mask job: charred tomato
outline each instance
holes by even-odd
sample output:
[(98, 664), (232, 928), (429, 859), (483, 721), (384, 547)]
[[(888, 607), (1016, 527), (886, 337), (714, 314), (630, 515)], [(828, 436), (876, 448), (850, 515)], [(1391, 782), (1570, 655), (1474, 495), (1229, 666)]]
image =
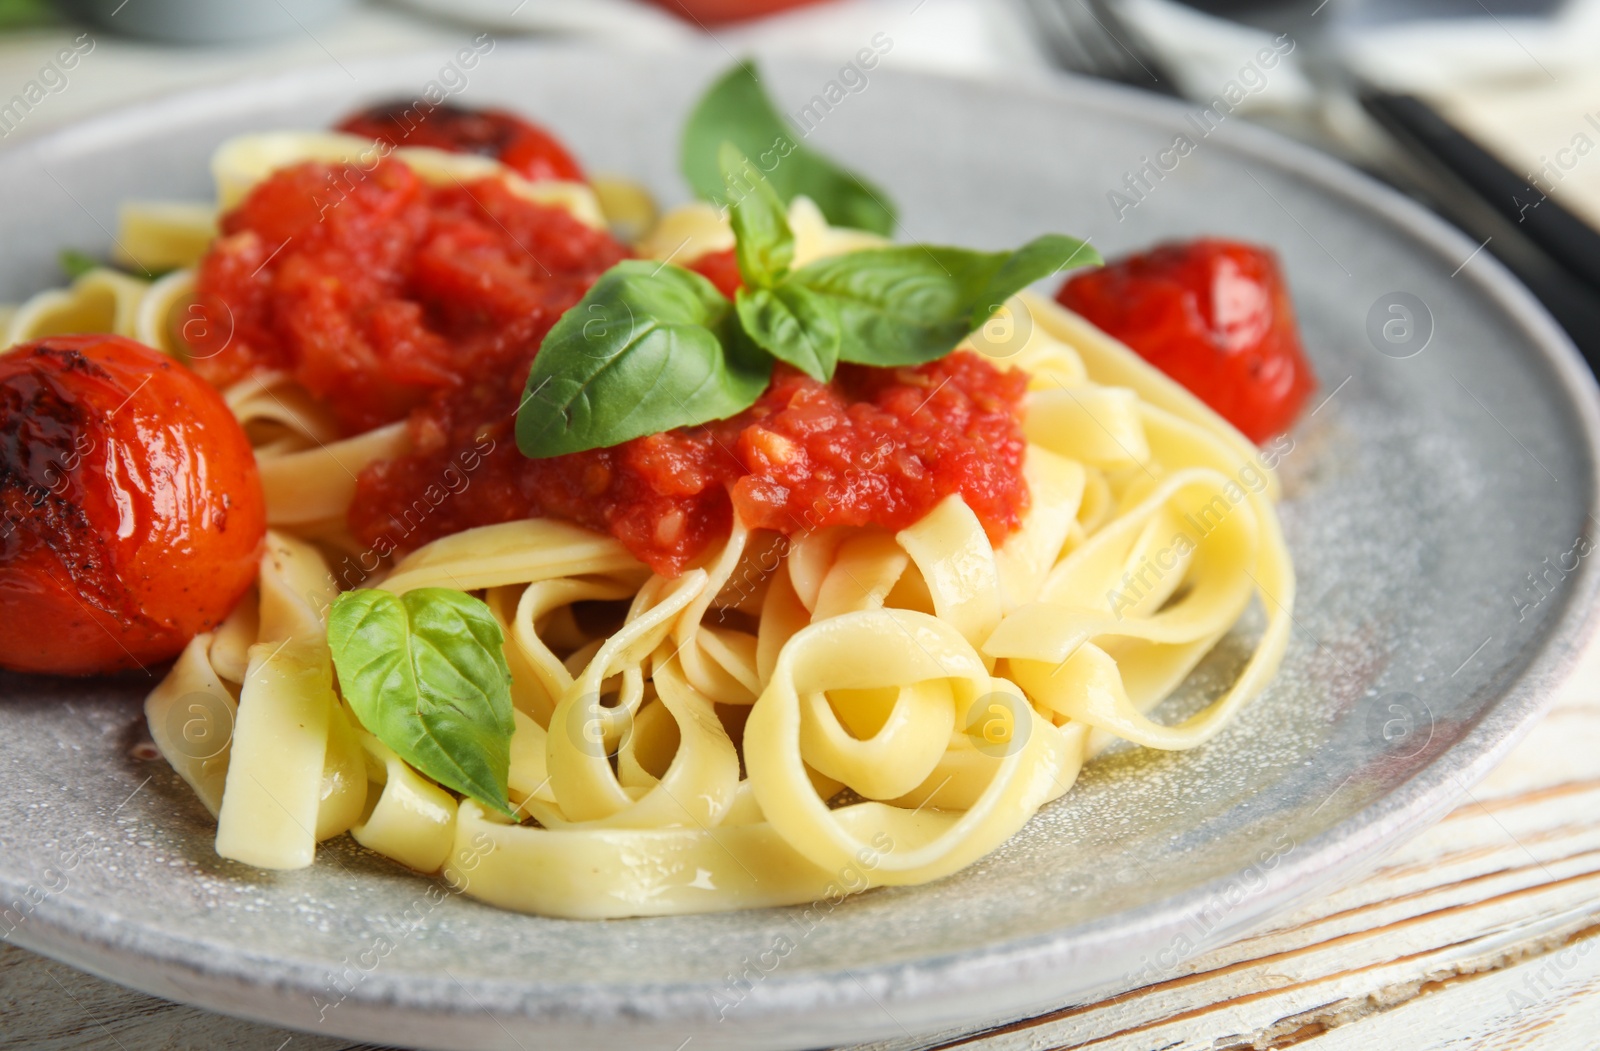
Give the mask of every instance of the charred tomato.
[(0, 665), (16, 671), (80, 675), (114, 671), (171, 658), (197, 633), (213, 628), (225, 617), (254, 580), (265, 527), (265, 504), (250, 443), (221, 396), (191, 371), (159, 352), (116, 335), (50, 337), (0, 355), (0, 625)]

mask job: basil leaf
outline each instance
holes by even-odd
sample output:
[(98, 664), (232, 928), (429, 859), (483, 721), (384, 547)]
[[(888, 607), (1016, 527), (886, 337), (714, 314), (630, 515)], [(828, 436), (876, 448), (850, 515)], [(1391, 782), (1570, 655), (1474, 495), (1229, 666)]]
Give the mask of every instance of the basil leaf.
[(484, 603), (460, 591), (428, 587), (398, 595), (370, 588), (341, 594), (330, 609), (328, 638), (342, 693), (359, 722), (412, 766), (441, 784), (507, 814), (512, 814), (507, 794), (510, 742), (514, 727), (510, 694), (510, 675), (504, 654), (502, 631)]
[(791, 274), (787, 283), (807, 290), (833, 304), (841, 329), (840, 359), (848, 361), (885, 366), (920, 364), (946, 355), (967, 335), (974, 308), (998, 273), (1002, 259), (989, 253), (929, 246), (897, 246), (865, 250), (820, 260)]
[(783, 284), (805, 288), (833, 305), (840, 327), (839, 360), (886, 367), (919, 364), (943, 357), (998, 309), (1009, 296), (1067, 264), (1098, 262), (1098, 255), (1083, 242), (1059, 235), (1045, 235), (1013, 252), (984, 252), (958, 248), (915, 245), (868, 249), (820, 260), (790, 274)]
[(744, 61), (733, 68), (710, 88), (691, 113), (682, 137), (681, 156), (684, 175), (698, 196), (714, 202), (721, 201), (725, 188), (719, 167), (719, 151), (724, 141), (731, 143), (765, 173), (784, 205), (798, 195), (810, 197), (832, 224), (889, 235), (895, 227), (896, 215), (880, 189), (797, 142), (761, 87), (753, 64)]
[[(138, 270), (122, 264), (114, 264), (100, 260), (83, 251), (73, 248), (64, 248), (58, 254), (58, 265), (67, 277), (74, 280), (96, 269), (113, 269), (149, 281), (153, 281), (173, 272), (178, 267), (172, 266), (151, 268), (138, 264), (133, 264)], [(0, 9), (3, 9), (3, 0), (0, 0)]]
[(65, 275), (69, 278), (75, 279), (103, 265), (97, 260), (83, 251), (72, 248), (66, 248), (61, 250), (58, 256), (58, 264)]
[(740, 333), (732, 306), (705, 277), (680, 268), (644, 260), (627, 260), (612, 267), (549, 331), (534, 362), (516, 424), (517, 446), (528, 457), (539, 458), (616, 445), (630, 439), (731, 416), (754, 404), (770, 379), (772, 360)]
[(744, 284), (753, 287), (769, 287), (787, 273), (794, 255), (794, 237), (788, 222), (785, 208), (765, 176), (732, 143), (724, 142), (719, 151), (719, 163), (730, 208), (730, 221), (736, 241), (735, 255)]
[(741, 325), (750, 338), (772, 355), (800, 369), (819, 381), (825, 381), (832, 376), (838, 362), (841, 339), (838, 313), (831, 302), (802, 286), (784, 282), (773, 288), (742, 288), (737, 292), (735, 303)]
[(1103, 259), (1086, 241), (1058, 234), (1046, 234), (1036, 238), (1010, 254), (976, 302), (974, 314), (970, 320), (969, 332), (978, 329), (1012, 296), (1036, 282), (1063, 270), (1071, 268), (1102, 265)]

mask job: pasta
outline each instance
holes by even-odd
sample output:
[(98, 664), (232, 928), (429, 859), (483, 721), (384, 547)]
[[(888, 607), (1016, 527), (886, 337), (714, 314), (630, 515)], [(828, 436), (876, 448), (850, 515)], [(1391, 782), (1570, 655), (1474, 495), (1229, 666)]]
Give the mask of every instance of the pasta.
[[(953, 494), (908, 529), (834, 525), (783, 536), (736, 522), (725, 542), (676, 578), (655, 574), (617, 540), (556, 519), (535, 518), (455, 532), (390, 563), (361, 551), (342, 524), (362, 468), (406, 450), (402, 423), (340, 439), (326, 409), (285, 375), (254, 376), (225, 392), (256, 448), (271, 527), (257, 588), (222, 628), (194, 640), (145, 705), (155, 743), (216, 818), (218, 854), (270, 870), (311, 865), (318, 841), (349, 832), (363, 845), (420, 872), (442, 872), (475, 897), (505, 908), (576, 919), (660, 915), (800, 903), (823, 896), (849, 870), (853, 888), (923, 883), (955, 873), (1015, 835), (1038, 809), (1068, 792), (1084, 762), (1114, 739), (1163, 750), (1191, 749), (1216, 735), (1273, 677), (1288, 640), (1295, 580), (1275, 509), (1277, 481), (1256, 448), (1182, 388), (1076, 315), (1025, 292), (1004, 307), (1032, 322), (1017, 353), (993, 363), (1028, 374), (1025, 474), (1031, 501), (1020, 528), (996, 547), (971, 507)], [(326, 617), (358, 554), (364, 583), (398, 594), (438, 586), (482, 595), (502, 631), (515, 711), (509, 785), (517, 821), (439, 788), (360, 725), (336, 686)], [(64, 330), (123, 332), (181, 356), (194, 280), (186, 269), (150, 282), (100, 269), (18, 307), (6, 327), (9, 344)], [(350, 157), (371, 145), (348, 136), (276, 133), (231, 141), (213, 163), (223, 210), (269, 172), (299, 159)], [(1198, 713), (1171, 725), (1150, 715), (1258, 599), (1266, 626), (1237, 681)], [(130, 254), (192, 267), (214, 230), (215, 207), (133, 206), (122, 217)], [(402, 148), (403, 159), (431, 181), (496, 174), (591, 225), (605, 220), (583, 185), (523, 183), (486, 158)], [(709, 205), (670, 211), (639, 246), (657, 259), (729, 248), (733, 235)], [(870, 234), (833, 228), (803, 196), (789, 208), (797, 264), (882, 243)], [(186, 713), (195, 703), (210, 716), (191, 736)]]

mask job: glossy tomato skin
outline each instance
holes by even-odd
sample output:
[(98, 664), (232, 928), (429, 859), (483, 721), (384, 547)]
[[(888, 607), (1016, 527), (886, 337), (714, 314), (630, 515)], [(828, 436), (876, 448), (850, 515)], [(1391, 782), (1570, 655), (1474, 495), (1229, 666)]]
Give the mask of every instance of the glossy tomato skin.
[(1259, 443), (1289, 428), (1317, 383), (1303, 351), (1288, 290), (1273, 252), (1264, 248), (1228, 240), (1207, 238), (1164, 244), (1068, 279), (1058, 294), (1059, 301), (1121, 341), (1190, 390), (1252, 440)]
[(265, 527), (265, 503), (250, 443), (220, 395), (196, 375), (159, 352), (119, 336), (51, 336), (0, 355), (0, 626), (0, 666), (22, 672), (87, 675), (147, 665), (175, 656), (196, 633), (212, 628), (226, 616), (255, 578)]
[(531, 181), (553, 180), (584, 181), (582, 170), (564, 145), (545, 129), (509, 111), (489, 108), (479, 109), (444, 103), (435, 105), (401, 100), (380, 104), (352, 114), (337, 125), (338, 130), (386, 142), (394, 146), (423, 146), (496, 158)]

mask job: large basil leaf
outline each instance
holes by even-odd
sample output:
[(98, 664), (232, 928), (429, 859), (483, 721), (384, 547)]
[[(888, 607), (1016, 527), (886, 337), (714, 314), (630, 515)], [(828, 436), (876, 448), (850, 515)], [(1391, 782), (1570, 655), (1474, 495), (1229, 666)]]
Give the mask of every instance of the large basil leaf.
[(445, 786), (505, 813), (512, 814), (507, 794), (510, 742), (514, 727), (510, 694), (510, 675), (504, 654), (502, 631), (485, 604), (461, 591), (428, 587), (398, 595), (370, 588), (341, 594), (330, 610), (328, 637), (343, 696), (361, 724), (415, 768)]
[(731, 416), (752, 405), (770, 380), (771, 360), (740, 333), (731, 303), (704, 277), (677, 267), (644, 260), (628, 260), (613, 266), (549, 331), (534, 362), (516, 423), (517, 445), (527, 457), (541, 458), (615, 445), (630, 439)]
[(984, 252), (958, 248), (916, 245), (869, 249), (820, 260), (790, 274), (783, 285), (805, 289), (832, 305), (840, 327), (839, 359), (877, 366), (915, 365), (943, 357), (998, 309), (1006, 299), (1035, 281), (1069, 265), (1090, 265), (1100, 258), (1085, 242), (1059, 235), (1045, 235), (1012, 252)]
[(812, 199), (832, 224), (889, 235), (895, 227), (895, 212), (880, 189), (797, 142), (765, 93), (752, 64), (745, 62), (734, 67), (711, 87), (692, 112), (683, 132), (681, 149), (684, 174), (697, 195), (714, 202), (721, 201), (725, 188), (719, 165), (719, 152), (724, 142), (732, 144), (764, 172), (784, 204), (801, 194)]
[(803, 287), (785, 282), (774, 288), (742, 288), (737, 292), (735, 302), (741, 326), (752, 340), (772, 355), (800, 369), (817, 380), (825, 381), (833, 375), (839, 356), (841, 337), (837, 311), (829, 300)]
[(735, 255), (744, 284), (751, 287), (769, 287), (786, 274), (793, 259), (794, 237), (787, 220), (786, 209), (769, 182), (750, 160), (731, 143), (724, 142), (719, 150), (719, 164), (730, 209), (730, 222), (735, 238)]

